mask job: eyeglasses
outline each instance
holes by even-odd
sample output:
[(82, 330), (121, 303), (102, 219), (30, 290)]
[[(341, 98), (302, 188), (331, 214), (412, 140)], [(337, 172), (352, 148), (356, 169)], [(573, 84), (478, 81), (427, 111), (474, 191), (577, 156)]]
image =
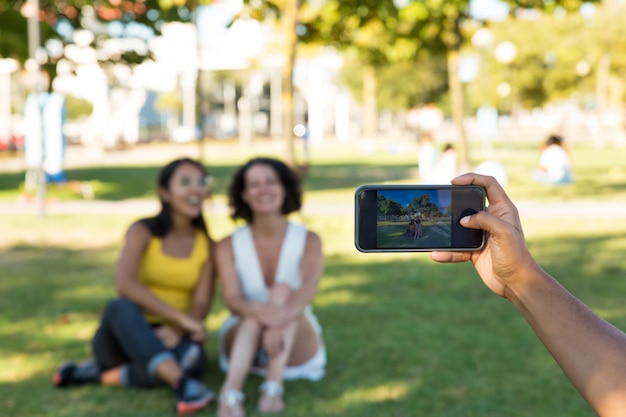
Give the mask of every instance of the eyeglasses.
[(207, 176), (200, 178), (196, 185), (194, 182), (194, 178), (189, 177), (185, 176), (179, 178), (178, 185), (184, 188), (188, 188), (195, 185), (203, 189), (208, 192), (212, 190), (214, 186), (214, 178), (208, 175)]

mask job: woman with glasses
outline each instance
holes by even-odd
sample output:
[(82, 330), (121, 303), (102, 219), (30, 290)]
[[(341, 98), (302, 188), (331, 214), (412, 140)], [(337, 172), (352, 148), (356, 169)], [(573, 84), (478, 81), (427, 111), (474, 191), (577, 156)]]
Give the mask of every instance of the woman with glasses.
[(162, 169), (158, 178), (158, 193), (162, 208), (156, 216), (139, 220), (128, 229), (115, 274), (115, 284), (119, 297), (106, 306), (99, 326), (92, 340), (93, 359), (80, 363), (66, 362), (54, 372), (53, 382), (58, 388), (87, 383), (132, 387), (170, 386), (176, 393), (175, 408), (179, 415), (189, 414), (205, 407), (215, 396), (200, 382), (206, 363), (203, 345), (209, 335), (204, 322), (211, 306), (214, 288), (213, 245), (203, 215), (202, 205), (208, 193), (207, 172), (201, 163), (184, 157), (169, 163)]

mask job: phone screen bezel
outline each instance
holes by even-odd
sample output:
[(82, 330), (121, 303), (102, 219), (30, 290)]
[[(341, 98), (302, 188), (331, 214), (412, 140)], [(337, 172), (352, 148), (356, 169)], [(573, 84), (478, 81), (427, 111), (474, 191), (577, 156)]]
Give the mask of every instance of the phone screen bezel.
[[(474, 185), (465, 186), (443, 185), (363, 185), (355, 191), (355, 247), (362, 252), (427, 252), (436, 250), (449, 251), (472, 251), (481, 249), (485, 241), (485, 234), (483, 230), (465, 228), (458, 223), (462, 217), (485, 209), (486, 197), (485, 191), (482, 187)], [(452, 194), (451, 246), (441, 247), (379, 247), (377, 243), (377, 200), (378, 192), (387, 190), (413, 191), (417, 194), (426, 190), (450, 190)]]

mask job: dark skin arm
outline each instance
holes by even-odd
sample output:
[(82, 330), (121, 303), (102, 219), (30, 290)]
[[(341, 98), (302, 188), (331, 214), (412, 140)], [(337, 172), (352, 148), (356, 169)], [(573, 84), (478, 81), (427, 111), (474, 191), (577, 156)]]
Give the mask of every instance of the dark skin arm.
[(437, 262), (472, 262), (485, 285), (494, 293), (509, 300), (521, 313), (575, 387), (600, 416), (607, 417), (623, 416), (626, 409), (626, 334), (599, 317), (538, 265), (528, 251), (517, 209), (494, 178), (473, 174), (467, 174), (452, 180), (453, 185), (481, 185), (486, 189), (490, 205), (487, 210), (462, 219), (461, 223), (464, 227), (487, 230), (489, 236), (487, 242), (482, 250), (474, 252), (433, 252), (430, 257)]

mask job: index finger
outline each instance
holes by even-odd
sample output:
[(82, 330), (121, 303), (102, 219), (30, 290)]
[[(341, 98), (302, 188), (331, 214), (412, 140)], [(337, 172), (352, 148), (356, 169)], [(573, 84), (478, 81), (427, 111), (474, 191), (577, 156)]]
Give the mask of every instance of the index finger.
[(478, 185), (483, 187), (486, 191), (488, 200), (490, 204), (503, 203), (511, 204), (512, 203), (508, 196), (504, 190), (494, 177), (471, 173), (466, 173), (451, 180), (452, 184), (457, 185)]

